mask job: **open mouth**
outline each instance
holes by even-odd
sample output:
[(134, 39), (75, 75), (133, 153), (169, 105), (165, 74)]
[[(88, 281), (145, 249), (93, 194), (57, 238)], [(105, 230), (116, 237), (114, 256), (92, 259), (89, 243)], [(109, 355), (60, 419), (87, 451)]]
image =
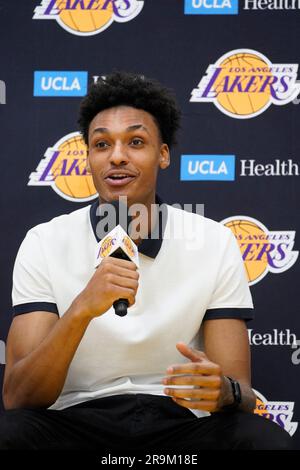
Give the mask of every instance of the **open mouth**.
[(113, 174), (115, 175), (111, 175), (105, 178), (105, 181), (111, 186), (122, 186), (127, 184), (133, 180), (134, 178), (135, 180), (135, 176), (131, 175), (117, 174)]

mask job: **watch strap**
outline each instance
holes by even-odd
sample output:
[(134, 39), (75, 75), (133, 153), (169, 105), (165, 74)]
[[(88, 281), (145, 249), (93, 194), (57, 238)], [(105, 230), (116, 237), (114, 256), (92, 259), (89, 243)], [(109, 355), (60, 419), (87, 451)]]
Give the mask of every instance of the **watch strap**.
[(242, 400), (241, 390), (239, 382), (235, 380), (228, 376), (225, 377), (230, 381), (233, 399), (233, 403), (229, 405), (225, 405), (222, 409), (223, 410), (232, 410), (237, 409), (240, 404)]

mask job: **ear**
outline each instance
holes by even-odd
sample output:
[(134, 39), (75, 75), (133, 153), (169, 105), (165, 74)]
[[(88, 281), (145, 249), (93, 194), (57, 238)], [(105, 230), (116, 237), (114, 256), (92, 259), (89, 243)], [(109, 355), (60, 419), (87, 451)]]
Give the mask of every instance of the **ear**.
[(160, 149), (160, 154), (159, 165), (161, 169), (166, 169), (170, 164), (170, 154), (169, 149), (167, 144), (162, 144), (162, 145)]

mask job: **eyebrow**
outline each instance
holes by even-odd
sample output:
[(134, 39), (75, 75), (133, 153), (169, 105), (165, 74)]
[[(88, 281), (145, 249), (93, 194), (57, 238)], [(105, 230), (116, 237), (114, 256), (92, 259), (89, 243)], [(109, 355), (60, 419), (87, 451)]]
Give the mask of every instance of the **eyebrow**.
[[(146, 131), (149, 135), (149, 130), (144, 125), (140, 124), (136, 124), (130, 126), (125, 129), (126, 132), (129, 132), (141, 129), (142, 130)], [(99, 127), (93, 130), (93, 134), (95, 133), (99, 133), (110, 134), (110, 132), (108, 128), (103, 127)]]

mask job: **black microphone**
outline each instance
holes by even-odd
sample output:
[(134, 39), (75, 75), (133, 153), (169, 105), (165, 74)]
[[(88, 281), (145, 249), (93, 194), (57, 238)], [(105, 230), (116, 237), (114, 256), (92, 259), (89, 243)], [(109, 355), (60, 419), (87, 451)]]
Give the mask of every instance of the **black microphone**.
[[(110, 216), (113, 217), (115, 227), (108, 233), (107, 232), (109, 228), (112, 224), (110, 219), (103, 227), (100, 227), (100, 231), (106, 234), (98, 244), (96, 262), (96, 268), (106, 256), (112, 256), (116, 258), (132, 261), (138, 266), (138, 250), (136, 244), (131, 239), (128, 234), (128, 230), (131, 220), (128, 211), (128, 207), (123, 203), (119, 201), (112, 201), (110, 204), (104, 204), (99, 206), (99, 214), (102, 219), (101, 222), (103, 226), (104, 221), (103, 216), (105, 212)], [(126, 315), (129, 304), (128, 299), (118, 299), (113, 304), (115, 314), (122, 317)], [(99, 231), (97, 225), (97, 235)]]

